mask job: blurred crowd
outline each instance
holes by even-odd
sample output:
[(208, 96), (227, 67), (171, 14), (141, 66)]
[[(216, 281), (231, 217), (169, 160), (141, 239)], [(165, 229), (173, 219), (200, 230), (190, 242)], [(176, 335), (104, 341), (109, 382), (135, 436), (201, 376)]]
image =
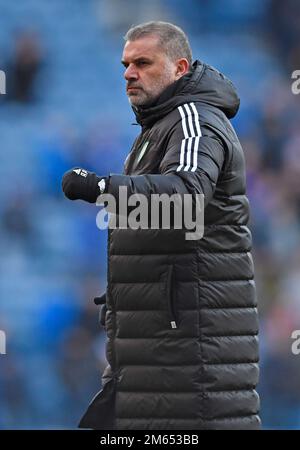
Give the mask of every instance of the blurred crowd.
[(244, 148), (247, 165), (247, 186), (251, 209), (251, 227), (260, 316), (261, 376), (259, 387), (262, 420), (265, 428), (300, 428), (300, 357), (291, 352), (293, 330), (300, 329), (300, 96), (293, 95), (291, 73), (300, 68), (300, 6), (298, 0), (246, 0), (242, 2), (229, 0), (225, 11), (222, 1), (171, 0), (147, 2), (128, 1), (122, 15), (123, 2), (115, 0), (54, 0), (50, 2), (27, 0), (18, 5), (0, 0), (0, 68), (7, 74), (7, 95), (0, 95), (0, 244), (0, 328), (7, 334), (7, 355), (0, 355), (0, 428), (75, 428), (89, 401), (101, 386), (100, 376), (105, 364), (105, 335), (98, 322), (98, 310), (92, 299), (106, 288), (106, 232), (96, 228), (97, 207), (77, 202), (67, 202), (61, 193), (61, 176), (71, 167), (80, 166), (104, 175), (121, 172), (124, 160), (139, 129), (131, 125), (134, 119), (125, 95), (120, 62), (122, 38), (128, 27), (141, 21), (160, 19), (172, 21), (183, 27), (190, 37), (194, 56), (218, 68), (235, 82), (241, 98), (241, 110), (233, 122)]

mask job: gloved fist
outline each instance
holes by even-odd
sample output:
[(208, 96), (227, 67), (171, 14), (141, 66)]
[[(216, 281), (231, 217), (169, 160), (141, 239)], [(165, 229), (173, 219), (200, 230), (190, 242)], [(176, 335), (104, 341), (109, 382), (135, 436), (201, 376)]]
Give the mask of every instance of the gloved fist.
[(74, 168), (65, 173), (62, 180), (62, 189), (66, 197), (71, 200), (81, 199), (90, 203), (95, 203), (98, 197), (101, 193), (98, 183), (105, 178), (97, 176), (95, 173), (79, 168)]

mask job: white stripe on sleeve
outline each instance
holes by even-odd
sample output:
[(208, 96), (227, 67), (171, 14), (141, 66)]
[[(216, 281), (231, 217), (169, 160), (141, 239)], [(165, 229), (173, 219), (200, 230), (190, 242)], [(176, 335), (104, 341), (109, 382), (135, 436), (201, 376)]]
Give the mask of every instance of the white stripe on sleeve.
[(192, 114), (190, 109), (187, 103), (183, 106), (185, 107), (188, 118), (188, 122), (190, 131), (190, 137), (195, 137), (194, 126), (193, 128), (192, 118)]
[(189, 136), (187, 130), (186, 123), (186, 119), (184, 111), (182, 107), (180, 106), (178, 107), (182, 120), (182, 125), (184, 136), (184, 137), (186, 140)]
[(202, 135), (199, 120), (199, 116), (196, 108), (193, 102), (189, 104), (184, 104), (184, 109), (181, 105), (178, 108), (182, 121), (182, 126), (184, 138), (181, 143), (180, 156), (180, 163), (176, 170), (177, 171), (181, 171), (182, 169), (185, 171), (194, 171), (197, 169), (197, 165), (198, 151), (200, 138)]

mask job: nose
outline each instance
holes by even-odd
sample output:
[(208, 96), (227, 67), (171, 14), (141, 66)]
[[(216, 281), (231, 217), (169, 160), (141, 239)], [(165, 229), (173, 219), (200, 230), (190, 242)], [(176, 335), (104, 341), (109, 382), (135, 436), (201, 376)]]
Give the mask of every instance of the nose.
[(124, 73), (124, 77), (127, 81), (132, 80), (137, 80), (138, 78), (138, 73), (136, 69), (133, 64), (129, 64)]

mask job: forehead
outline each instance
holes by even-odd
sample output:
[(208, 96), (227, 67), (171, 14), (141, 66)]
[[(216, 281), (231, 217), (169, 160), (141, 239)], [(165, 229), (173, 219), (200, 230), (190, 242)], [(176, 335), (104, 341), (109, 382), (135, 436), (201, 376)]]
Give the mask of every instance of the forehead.
[(151, 35), (145, 36), (140, 38), (133, 41), (126, 41), (123, 52), (123, 59), (135, 59), (141, 57), (152, 57), (158, 54), (163, 52), (159, 45), (159, 38), (156, 36)]

